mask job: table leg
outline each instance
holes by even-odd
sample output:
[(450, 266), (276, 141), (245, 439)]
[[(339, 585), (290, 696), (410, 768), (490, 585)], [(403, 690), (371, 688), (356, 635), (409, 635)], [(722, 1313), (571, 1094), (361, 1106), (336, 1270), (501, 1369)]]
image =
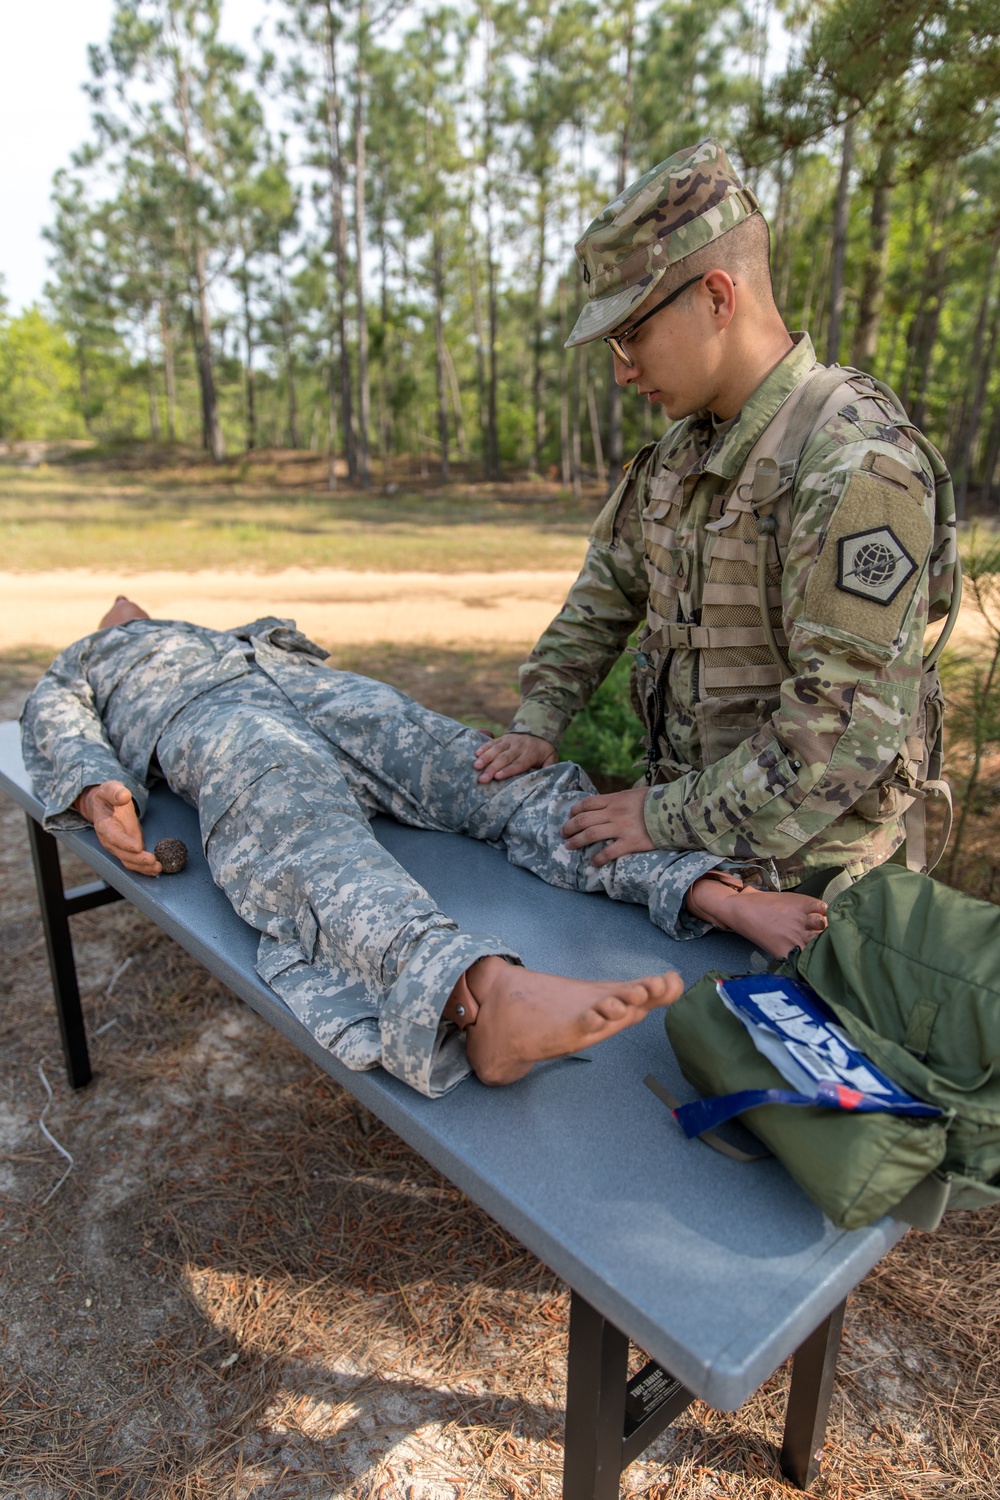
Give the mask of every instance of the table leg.
[(791, 1382), (780, 1462), (783, 1474), (800, 1489), (807, 1489), (819, 1472), (846, 1303), (846, 1298), (798, 1349), (793, 1357)]
[(73, 1089), (89, 1084), (92, 1076), (79, 991), (57, 844), (55, 839), (28, 815), (28, 830), (49, 964), (68, 1080)]
[(618, 1500), (621, 1471), (641, 1455), (693, 1400), (692, 1393), (654, 1361), (649, 1361), (631, 1379), (627, 1379), (629, 1339), (574, 1291), (571, 1296), (563, 1500)]
[(573, 1290), (571, 1297), (563, 1490), (563, 1500), (618, 1500), (622, 1458), (629, 1339)]

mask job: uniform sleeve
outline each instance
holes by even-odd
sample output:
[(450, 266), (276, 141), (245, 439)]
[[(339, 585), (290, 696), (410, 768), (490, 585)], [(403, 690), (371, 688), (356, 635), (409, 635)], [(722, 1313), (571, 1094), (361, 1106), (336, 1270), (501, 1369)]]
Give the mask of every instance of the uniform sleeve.
[(766, 725), (718, 762), (648, 793), (645, 808), (646, 826), (657, 847), (702, 848), (734, 858), (785, 857), (794, 853), (855, 804), (887, 772), (902, 749), (918, 701), (927, 610), (927, 569), (933, 534), (933, 485), (924, 461), (904, 436), (888, 430), (883, 440), (864, 439), (856, 426), (848, 443), (821, 433), (804, 452), (794, 498), (794, 521), (781, 585), (791, 674), (782, 684), (778, 707)]
[(43, 825), (48, 830), (73, 829), (89, 826), (86, 819), (72, 809), (73, 802), (86, 787), (117, 779), (130, 789), (141, 818), (147, 802), (147, 790), (120, 763), (106, 735), (83, 667), (81, 647), (77, 644), (61, 654), (30, 695), (21, 718), (22, 754), (36, 794), (45, 806)]
[(584, 566), (558, 615), (540, 638), (520, 672), (521, 702), (509, 730), (534, 734), (556, 744), (575, 714), (584, 707), (620, 656), (634, 627), (645, 615), (648, 586), (638, 514), (640, 504), (632, 504), (618, 531), (616, 520), (629, 503), (629, 490), (639, 479), (630, 473), (609, 500), (594, 526)]

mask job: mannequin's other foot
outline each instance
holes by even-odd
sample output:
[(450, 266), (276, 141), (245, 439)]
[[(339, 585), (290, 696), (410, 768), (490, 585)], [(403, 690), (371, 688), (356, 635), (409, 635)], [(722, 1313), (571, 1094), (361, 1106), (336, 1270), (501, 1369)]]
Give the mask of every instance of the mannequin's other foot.
[(827, 904), (817, 898), (790, 892), (762, 891), (751, 885), (735, 886), (726, 881), (709, 876), (697, 880), (687, 893), (686, 904), (691, 913), (723, 929), (737, 932), (774, 957), (783, 958), (794, 948), (803, 947), (827, 927)]

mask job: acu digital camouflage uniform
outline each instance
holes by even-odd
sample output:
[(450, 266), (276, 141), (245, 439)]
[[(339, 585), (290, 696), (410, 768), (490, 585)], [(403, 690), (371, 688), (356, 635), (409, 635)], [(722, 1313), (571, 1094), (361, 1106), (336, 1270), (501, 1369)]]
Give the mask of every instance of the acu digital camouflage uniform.
[[(930, 569), (941, 571), (947, 560), (935, 543), (935, 475), (892, 400), (863, 376), (851, 381), (814, 427), (801, 391), (817, 364), (809, 336), (796, 334), (794, 346), (730, 422), (702, 412), (673, 424), (661, 440), (642, 449), (595, 525), (584, 567), (562, 610), (542, 636), (521, 673), (522, 701), (511, 728), (557, 742), (573, 715), (587, 702), (641, 622), (632, 696), (649, 738), (645, 824), (656, 847), (709, 851), (739, 859), (774, 857), (784, 889), (813, 872), (837, 866), (855, 876), (887, 859), (903, 840), (901, 816), (925, 753), (927, 730), (916, 722)], [(603, 212), (577, 246), (594, 301), (584, 310), (570, 342), (584, 342), (616, 328), (656, 283), (658, 263), (692, 253), (753, 211), (720, 146), (708, 141), (655, 169)], [(779, 669), (764, 633), (755, 562), (758, 528), (748, 481), (770, 424), (785, 410), (794, 475), (775, 506), (776, 535), (768, 543), (766, 600), (788, 670)]]
[(390, 686), (320, 666), (325, 653), (296, 631), (292, 622), (267, 619), (223, 633), (180, 622), (135, 621), (87, 636), (59, 656), (28, 700), (22, 720), (23, 755), (51, 831), (87, 825), (71, 805), (85, 787), (116, 779), (128, 786), (142, 816), (149, 781), (158, 774), (198, 809), (203, 844), (213, 877), (242, 918), (261, 932), (256, 969), (318, 1040), (354, 1070), (381, 1065), (425, 1094), (439, 1095), (468, 1073), (463, 1037), (439, 1018), (458, 977), (483, 955), (518, 959), (504, 943), (489, 935), (462, 932), (375, 839), (368, 818), (380, 812), (421, 828), (463, 832), (492, 844), (551, 884), (647, 905), (653, 922), (674, 937), (693, 937), (708, 927), (683, 911), (684, 893), (695, 878), (723, 862), (706, 852), (689, 856), (637, 855), (594, 870), (587, 851), (570, 851), (559, 833), (573, 803), (594, 789), (578, 767), (563, 764), (503, 783), (479, 784), (471, 767), (480, 733), (425, 709)]

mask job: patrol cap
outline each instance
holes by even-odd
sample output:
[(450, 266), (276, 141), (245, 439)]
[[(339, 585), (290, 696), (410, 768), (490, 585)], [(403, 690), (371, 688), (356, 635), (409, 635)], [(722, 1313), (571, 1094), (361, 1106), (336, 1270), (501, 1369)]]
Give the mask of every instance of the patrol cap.
[(681, 150), (650, 170), (606, 206), (575, 245), (590, 299), (580, 314), (565, 347), (583, 344), (608, 334), (642, 303), (670, 266), (708, 244), (760, 209), (755, 195), (742, 185), (719, 141), (709, 138), (694, 147)]

